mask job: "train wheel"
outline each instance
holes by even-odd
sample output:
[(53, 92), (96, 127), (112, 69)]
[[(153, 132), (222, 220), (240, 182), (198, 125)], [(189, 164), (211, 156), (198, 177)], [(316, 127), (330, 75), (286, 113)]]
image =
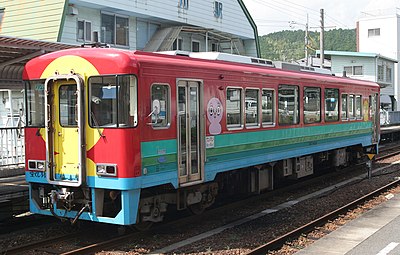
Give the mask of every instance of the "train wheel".
[(199, 202), (201, 203), (198, 203), (188, 206), (189, 211), (193, 214), (196, 215), (202, 214), (204, 212), (206, 208), (203, 204), (203, 203)]

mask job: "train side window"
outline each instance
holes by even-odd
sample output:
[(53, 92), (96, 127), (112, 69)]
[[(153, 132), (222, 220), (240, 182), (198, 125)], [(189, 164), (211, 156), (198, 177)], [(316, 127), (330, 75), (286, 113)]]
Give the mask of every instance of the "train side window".
[(362, 96), (360, 95), (356, 95), (355, 100), (355, 109), (356, 117), (357, 119), (361, 119), (362, 117)]
[(348, 118), (348, 98), (347, 94), (342, 94), (341, 97), (341, 119), (343, 120), (347, 120)]
[(245, 108), (246, 128), (247, 126), (251, 126), (253, 127), (258, 126), (259, 122), (259, 90), (257, 89), (246, 89), (245, 92)]
[(348, 107), (349, 117), (350, 119), (354, 119), (355, 117), (355, 102), (354, 104), (355, 99), (354, 95), (349, 95), (348, 103)]
[(304, 90), (304, 112), (303, 110), (304, 118), (304, 123), (307, 124), (313, 123), (317, 123), (321, 121), (321, 89), (317, 87), (305, 87)]
[(275, 91), (266, 89), (262, 89), (262, 124), (265, 125), (273, 125), (275, 121), (274, 116), (275, 96)]
[(155, 105), (153, 105), (156, 101), (159, 105), (155, 106), (160, 108), (158, 109), (157, 110), (157, 114), (152, 114), (151, 117), (152, 124), (153, 128), (164, 128), (169, 126), (170, 122), (170, 90), (169, 85), (163, 84), (153, 84), (151, 90), (151, 95), (152, 109), (154, 109)]
[(298, 86), (280, 85), (278, 91), (278, 116), (280, 125), (291, 125), (299, 123), (299, 95)]
[(34, 80), (25, 82), (26, 100), (26, 108), (27, 122), (27, 126), (32, 127), (45, 127), (45, 99), (44, 86), (45, 80)]
[(243, 110), (242, 101), (242, 89), (238, 88), (227, 88), (226, 106), (227, 120), (227, 127), (230, 128), (241, 128), (243, 124), (242, 117), (242, 108)]
[(334, 89), (328, 88), (326, 89), (325, 90), (325, 121), (328, 122), (338, 121), (339, 119), (339, 93), (338, 89)]

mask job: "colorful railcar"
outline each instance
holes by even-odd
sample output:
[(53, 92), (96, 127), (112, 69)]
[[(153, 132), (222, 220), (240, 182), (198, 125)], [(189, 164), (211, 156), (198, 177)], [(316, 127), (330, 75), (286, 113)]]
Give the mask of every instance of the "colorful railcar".
[(179, 210), (188, 208), (197, 214), (213, 203), (217, 194), (225, 190), (256, 192), (273, 188), (274, 181), (287, 178), (298, 178), (312, 174), (316, 165), (327, 162), (339, 167), (348, 163), (351, 158), (358, 158), (364, 153), (376, 153), (379, 136), (378, 114), (379, 86), (375, 83), (308, 72), (291, 71), (262, 66), (259, 59), (257, 64), (247, 64), (197, 58), (101, 48), (77, 48), (47, 54), (28, 61), (23, 74), (26, 85), (26, 176), (30, 193), (30, 211), (62, 218), (79, 219), (123, 225), (142, 224), (161, 221), (168, 208), (174, 207)]

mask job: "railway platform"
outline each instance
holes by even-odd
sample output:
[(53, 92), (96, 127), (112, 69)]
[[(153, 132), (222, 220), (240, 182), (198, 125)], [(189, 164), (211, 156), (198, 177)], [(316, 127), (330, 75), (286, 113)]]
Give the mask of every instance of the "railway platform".
[(382, 204), (367, 212), (360, 217), (346, 224), (335, 231), (325, 236), (299, 252), (295, 253), (297, 255), (340, 255), (381, 255), (400, 254), (400, 236), (397, 231), (400, 227), (400, 195), (396, 195)]

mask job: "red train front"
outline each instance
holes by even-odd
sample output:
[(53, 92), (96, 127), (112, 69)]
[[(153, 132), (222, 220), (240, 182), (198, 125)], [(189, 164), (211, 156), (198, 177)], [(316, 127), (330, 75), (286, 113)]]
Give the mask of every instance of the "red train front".
[(135, 224), (137, 215), (121, 209), (127, 206), (134, 210), (138, 205), (140, 191), (133, 178), (140, 176), (141, 159), (140, 154), (140, 132), (138, 128), (138, 107), (137, 68), (128, 52), (101, 49), (101, 53), (94, 49), (75, 49), (67, 51), (49, 54), (33, 60), (27, 64), (24, 75), (26, 81), (27, 112), (26, 151), (27, 180), (31, 183), (31, 212), (52, 214), (58, 217), (80, 218), (89, 220), (122, 224)]

